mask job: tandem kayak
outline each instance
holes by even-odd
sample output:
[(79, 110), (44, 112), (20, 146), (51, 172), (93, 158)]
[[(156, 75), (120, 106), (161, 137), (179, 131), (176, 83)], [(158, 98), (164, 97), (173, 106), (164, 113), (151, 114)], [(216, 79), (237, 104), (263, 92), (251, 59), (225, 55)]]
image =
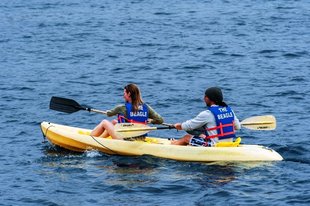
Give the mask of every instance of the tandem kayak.
[(206, 162), (221, 161), (279, 161), (283, 160), (282, 156), (274, 150), (264, 146), (256, 145), (249, 145), (241, 144), (237, 146), (225, 147), (203, 147), (185, 146), (171, 145), (169, 140), (164, 138), (146, 137), (145, 141), (132, 141), (118, 140), (106, 138), (94, 137), (89, 135), (92, 130), (68, 126), (47, 122), (41, 122), (41, 129), (44, 136), (53, 144), (72, 151), (80, 152), (84, 152), (88, 150), (97, 150), (108, 154), (132, 156), (150, 155), (163, 158), (181, 161)]

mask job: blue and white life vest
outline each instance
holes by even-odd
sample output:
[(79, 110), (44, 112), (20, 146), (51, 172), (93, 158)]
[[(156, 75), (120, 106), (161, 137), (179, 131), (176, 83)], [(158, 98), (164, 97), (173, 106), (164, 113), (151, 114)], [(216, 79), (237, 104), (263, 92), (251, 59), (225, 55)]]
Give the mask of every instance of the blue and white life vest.
[[(227, 106), (228, 107), (216, 106), (211, 106), (213, 107), (208, 107), (208, 110), (210, 110), (214, 116), (216, 121), (216, 127), (208, 128), (206, 128), (206, 132), (207, 138), (214, 138), (218, 137), (218, 139), (224, 139), (231, 138), (235, 138), (234, 119), (234, 114), (231, 108)], [(217, 130), (217, 133), (218, 134), (209, 136), (207, 131), (211, 131), (212, 130)]]
[(125, 119), (124, 115), (119, 115), (118, 118), (118, 122), (121, 123), (127, 122), (136, 123), (141, 123), (146, 124), (148, 119), (148, 109), (146, 104), (143, 104), (139, 105), (138, 110), (135, 112), (132, 111), (132, 105), (131, 103), (127, 103), (125, 104), (126, 108), (126, 115), (127, 117)]

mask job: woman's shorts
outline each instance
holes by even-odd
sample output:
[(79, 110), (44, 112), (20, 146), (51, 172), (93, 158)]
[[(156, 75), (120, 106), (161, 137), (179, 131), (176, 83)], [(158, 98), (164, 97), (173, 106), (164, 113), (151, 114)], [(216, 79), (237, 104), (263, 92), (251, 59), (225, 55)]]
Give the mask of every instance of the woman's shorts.
[(189, 144), (189, 145), (194, 146), (204, 146), (206, 147), (211, 146), (211, 141), (207, 140), (204, 138), (198, 136), (194, 136), (190, 139)]

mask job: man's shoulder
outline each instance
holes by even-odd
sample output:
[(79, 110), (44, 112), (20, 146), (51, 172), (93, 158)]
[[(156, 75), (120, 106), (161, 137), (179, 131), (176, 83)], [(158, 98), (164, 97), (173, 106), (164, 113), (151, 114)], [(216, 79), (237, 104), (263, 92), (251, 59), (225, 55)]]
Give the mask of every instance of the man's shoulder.
[(204, 119), (202, 120), (208, 119), (213, 116), (212, 112), (208, 110), (203, 110), (205, 111), (201, 111), (195, 118), (196, 119)]
[(211, 111), (207, 109), (207, 110), (202, 111), (197, 115), (205, 116), (210, 115), (213, 113)]

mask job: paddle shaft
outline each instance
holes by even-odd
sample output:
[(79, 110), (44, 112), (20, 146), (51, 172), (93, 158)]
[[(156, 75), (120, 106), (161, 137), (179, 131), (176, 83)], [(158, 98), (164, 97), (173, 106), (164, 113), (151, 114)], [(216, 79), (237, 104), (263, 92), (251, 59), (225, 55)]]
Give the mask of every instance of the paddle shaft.
[(84, 110), (90, 112), (98, 113), (106, 115), (107, 113), (108, 112), (96, 109), (86, 107), (80, 106), (79, 108), (80, 110)]
[(140, 131), (147, 131), (145, 132), (156, 130), (172, 129), (175, 127), (147, 127), (145, 128), (136, 128), (120, 129), (116, 130), (116, 132), (125, 132)]
[(90, 109), (86, 111), (98, 113), (102, 114), (107, 115), (107, 112), (105, 111), (98, 110), (96, 109), (88, 108), (86, 109)]

